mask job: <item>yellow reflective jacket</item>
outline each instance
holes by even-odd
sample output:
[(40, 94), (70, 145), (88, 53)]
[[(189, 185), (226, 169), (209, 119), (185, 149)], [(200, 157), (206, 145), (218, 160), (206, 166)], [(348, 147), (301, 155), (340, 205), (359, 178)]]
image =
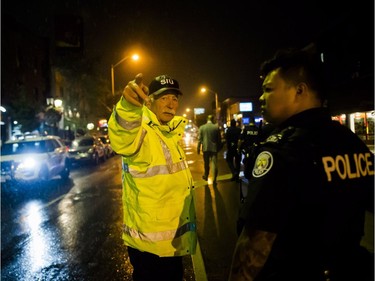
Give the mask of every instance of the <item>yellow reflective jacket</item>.
[(125, 244), (134, 248), (161, 256), (178, 256), (194, 254), (197, 240), (196, 233), (196, 217), (192, 191), (193, 191), (193, 179), (186, 160), (185, 154), (179, 143), (181, 141), (187, 120), (182, 117), (175, 116), (167, 125), (161, 125), (154, 114), (146, 106), (137, 107), (122, 99), (117, 103), (108, 123), (111, 144), (116, 153), (122, 155), (122, 181), (123, 191), (122, 195), (123, 209), (123, 232), (122, 236)]

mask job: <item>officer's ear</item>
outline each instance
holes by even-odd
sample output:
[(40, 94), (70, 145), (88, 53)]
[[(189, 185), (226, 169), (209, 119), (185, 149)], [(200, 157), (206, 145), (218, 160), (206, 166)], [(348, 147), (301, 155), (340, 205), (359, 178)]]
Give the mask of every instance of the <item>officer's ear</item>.
[(297, 95), (300, 95), (307, 91), (307, 87), (308, 88), (306, 84), (307, 83), (299, 83), (296, 87), (296, 91)]

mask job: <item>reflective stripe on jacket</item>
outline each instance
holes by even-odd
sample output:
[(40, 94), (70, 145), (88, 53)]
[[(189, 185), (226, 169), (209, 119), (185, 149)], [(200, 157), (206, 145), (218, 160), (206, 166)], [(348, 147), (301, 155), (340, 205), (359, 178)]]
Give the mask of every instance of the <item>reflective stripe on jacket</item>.
[(121, 98), (112, 114), (108, 123), (109, 127), (109, 135), (114, 151), (122, 156), (123, 214), (123, 239), (126, 245), (134, 248), (161, 256), (178, 256), (194, 254), (196, 245), (196, 220), (195, 209), (192, 192), (193, 188), (193, 179), (187, 163), (184, 151), (179, 144), (183, 135), (187, 120), (182, 117), (175, 117), (166, 125), (161, 125), (154, 114), (146, 107), (136, 107)]

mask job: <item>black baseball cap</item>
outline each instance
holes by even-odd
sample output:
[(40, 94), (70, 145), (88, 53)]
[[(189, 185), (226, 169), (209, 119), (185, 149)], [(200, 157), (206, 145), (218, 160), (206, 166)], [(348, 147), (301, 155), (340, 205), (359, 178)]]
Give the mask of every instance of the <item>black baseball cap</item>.
[(152, 81), (149, 86), (149, 95), (154, 95), (155, 97), (167, 91), (176, 93), (178, 95), (182, 95), (182, 93), (179, 88), (179, 84), (178, 81), (172, 78), (168, 75), (161, 75), (156, 77), (152, 80)]

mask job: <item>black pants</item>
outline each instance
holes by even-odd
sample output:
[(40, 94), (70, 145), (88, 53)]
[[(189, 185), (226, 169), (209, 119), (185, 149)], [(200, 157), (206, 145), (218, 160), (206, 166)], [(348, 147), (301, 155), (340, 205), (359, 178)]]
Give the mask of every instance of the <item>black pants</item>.
[(171, 257), (160, 257), (156, 255), (146, 252), (142, 252), (136, 249), (127, 246), (130, 260), (133, 267), (133, 281), (153, 281), (157, 280), (174, 281), (183, 281), (183, 265), (181, 256)]
[(227, 162), (230, 169), (233, 177), (236, 178), (238, 178), (241, 168), (241, 159), (242, 155), (239, 153), (238, 152), (236, 148), (234, 149), (228, 149), (227, 151), (226, 158), (226, 162)]

